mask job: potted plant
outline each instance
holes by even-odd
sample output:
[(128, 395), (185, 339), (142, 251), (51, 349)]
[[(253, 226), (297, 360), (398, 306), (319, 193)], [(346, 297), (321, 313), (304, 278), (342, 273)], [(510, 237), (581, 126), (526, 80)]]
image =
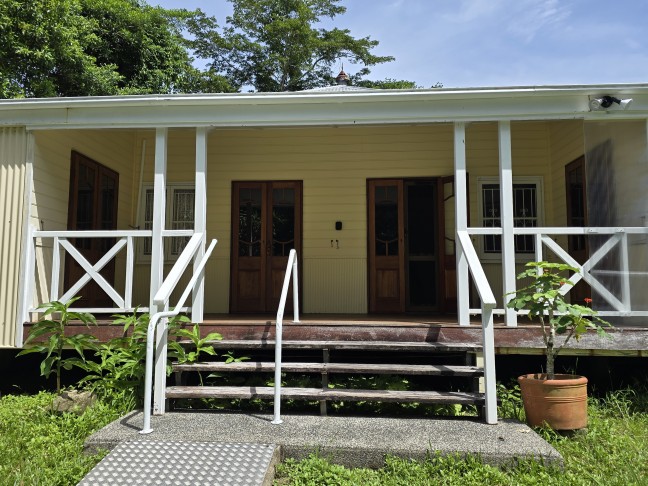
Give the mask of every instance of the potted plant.
[(534, 426), (548, 425), (555, 430), (573, 430), (587, 427), (587, 378), (575, 375), (555, 373), (555, 360), (557, 355), (572, 338), (578, 340), (587, 330), (595, 330), (600, 336), (605, 334), (604, 327), (611, 325), (597, 316), (597, 312), (590, 307), (591, 299), (585, 299), (584, 305), (568, 302), (560, 290), (566, 285), (573, 285), (566, 275), (570, 272), (578, 272), (576, 268), (560, 263), (528, 262), (525, 271), (518, 275), (518, 279), (531, 279), (530, 284), (516, 291), (507, 306), (516, 310), (527, 310), (529, 319), (537, 319), (540, 323), (545, 347), (546, 363), (545, 373), (526, 374), (518, 378), (528, 425)]

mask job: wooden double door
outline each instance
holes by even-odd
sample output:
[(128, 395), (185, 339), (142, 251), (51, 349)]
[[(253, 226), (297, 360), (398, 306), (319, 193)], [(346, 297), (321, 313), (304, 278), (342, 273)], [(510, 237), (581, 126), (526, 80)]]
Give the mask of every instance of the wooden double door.
[[(68, 216), (68, 230), (115, 230), (117, 226), (117, 210), (119, 177), (118, 173), (74, 150), (71, 154), (71, 165)], [(71, 241), (84, 258), (93, 266), (115, 244), (114, 238), (76, 238)], [(112, 307), (113, 303), (111, 299), (94, 280), (90, 280), (79, 292), (81, 306), (90, 308), (105, 307)], [(86, 272), (77, 261), (66, 253), (64, 280), (64, 290), (70, 289)], [(114, 285), (115, 275), (115, 260), (113, 259), (99, 272), (110, 285)]]
[(369, 310), (373, 313), (432, 312), (448, 312), (456, 309), (456, 282), (454, 232), (454, 186), (452, 176), (443, 178), (368, 180), (368, 243), (369, 277)]
[(302, 181), (265, 181), (263, 182), (234, 182), (232, 189), (232, 244), (230, 310), (234, 313), (265, 313), (277, 311), (290, 249), (296, 249), (299, 258), (301, 256), (302, 212)]

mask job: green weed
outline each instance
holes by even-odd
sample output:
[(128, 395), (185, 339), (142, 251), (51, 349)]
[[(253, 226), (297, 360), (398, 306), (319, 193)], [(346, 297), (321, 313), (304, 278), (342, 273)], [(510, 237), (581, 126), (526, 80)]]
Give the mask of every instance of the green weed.
[(43, 392), (33, 396), (5, 396), (0, 399), (0, 485), (53, 485), (60, 486), (77, 484), (81, 479), (105, 454), (86, 455), (82, 453), (84, 441), (90, 434), (119, 417), (122, 411), (98, 402), (81, 416), (69, 413), (60, 414), (50, 411), (55, 394)]
[[(313, 455), (302, 461), (286, 460), (278, 469), (275, 485), (463, 485), (587, 485), (623, 486), (648, 484), (648, 390), (642, 386), (634, 390), (630, 389), (610, 393), (603, 399), (590, 399), (588, 431), (570, 436), (560, 435), (548, 429), (537, 430), (564, 456), (565, 469), (547, 467), (535, 461), (525, 460), (514, 465), (500, 469), (484, 464), (476, 457), (461, 458), (432, 455), (425, 461), (413, 461), (391, 457), (386, 460), (384, 467), (378, 470), (361, 469), (349, 469), (336, 465), (317, 455)], [(515, 389), (510, 390), (500, 387), (499, 394), (502, 404), (500, 408), (512, 416), (519, 413), (518, 394)]]

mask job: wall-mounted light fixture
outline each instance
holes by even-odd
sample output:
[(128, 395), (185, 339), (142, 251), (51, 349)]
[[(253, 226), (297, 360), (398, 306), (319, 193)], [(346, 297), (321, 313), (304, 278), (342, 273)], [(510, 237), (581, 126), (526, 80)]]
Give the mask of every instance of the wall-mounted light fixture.
[(621, 99), (608, 95), (598, 97), (590, 97), (589, 105), (591, 111), (603, 111), (611, 109), (619, 109), (626, 110), (630, 104), (634, 100), (630, 99)]

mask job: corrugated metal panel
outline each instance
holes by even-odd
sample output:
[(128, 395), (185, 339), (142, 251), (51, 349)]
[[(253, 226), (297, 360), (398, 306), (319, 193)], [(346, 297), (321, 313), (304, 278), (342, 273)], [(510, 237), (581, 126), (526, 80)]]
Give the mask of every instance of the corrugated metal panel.
[(15, 322), (19, 297), (20, 252), (23, 224), (23, 205), (25, 182), (27, 143), (27, 135), (25, 130), (21, 128), (2, 128), (0, 132), (0, 347), (14, 346), (15, 336)]
[(304, 312), (309, 313), (366, 313), (368, 308), (367, 301), (367, 260), (363, 258), (341, 258), (337, 259), (325, 258), (313, 258), (303, 260), (303, 298)]

